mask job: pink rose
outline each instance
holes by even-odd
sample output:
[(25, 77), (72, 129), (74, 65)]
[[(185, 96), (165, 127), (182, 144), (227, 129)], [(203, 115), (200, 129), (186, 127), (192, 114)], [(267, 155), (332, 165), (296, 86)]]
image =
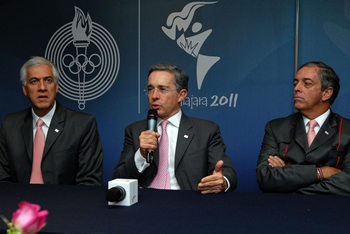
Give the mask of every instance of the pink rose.
[(39, 212), (40, 208), (40, 206), (38, 205), (29, 203), (25, 201), (24, 201), (18, 204), (20, 209), (19, 209), (13, 213), (12, 220), (13, 225), (15, 229), (24, 233), (36, 233), (45, 225), (46, 219), (47, 214), (48, 216), (48, 212), (49, 211), (45, 210)]

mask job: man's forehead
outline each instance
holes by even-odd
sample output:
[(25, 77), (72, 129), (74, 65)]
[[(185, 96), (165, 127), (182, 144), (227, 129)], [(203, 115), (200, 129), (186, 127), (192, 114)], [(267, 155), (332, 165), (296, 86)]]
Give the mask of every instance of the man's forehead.
[(27, 68), (27, 79), (36, 78), (44, 78), (53, 77), (53, 72), (50, 66), (49, 66), (45, 64), (41, 64), (43, 65), (38, 65)]
[(318, 80), (318, 74), (319, 68), (317, 67), (302, 67), (297, 73), (294, 78), (294, 80), (313, 80), (317, 78)]
[(50, 70), (51, 72), (51, 67), (49, 65), (45, 64), (36, 64), (38, 65), (34, 65), (27, 68), (27, 72), (29, 70)]
[(147, 83), (148, 85), (157, 86), (166, 86), (170, 84), (173, 84), (175, 80), (175, 78), (173, 74), (169, 72), (164, 71), (165, 73), (161, 72), (163, 73), (154, 73), (156, 72), (152, 72), (150, 76), (149, 75)]

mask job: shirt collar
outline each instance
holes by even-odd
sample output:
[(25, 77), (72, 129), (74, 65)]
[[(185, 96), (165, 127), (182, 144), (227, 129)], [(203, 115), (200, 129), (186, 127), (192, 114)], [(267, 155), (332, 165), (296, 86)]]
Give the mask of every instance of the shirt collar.
[[(56, 100), (53, 107), (44, 117), (41, 117), (41, 118), (44, 122), (47, 127), (49, 127), (53, 116), (56, 108)], [(33, 107), (32, 109), (33, 125), (33, 129), (37, 128), (36, 127), (36, 124), (38, 120), (40, 117), (37, 116), (34, 112)]]
[[(168, 119), (167, 120), (174, 126), (178, 128), (179, 128), (180, 121), (181, 119), (182, 113), (181, 108), (176, 114), (172, 116)], [(158, 127), (161, 123), (161, 122), (165, 121), (160, 118), (158, 118), (157, 125)]]
[[(330, 113), (330, 109), (328, 109), (325, 113), (314, 119), (317, 121), (318, 125), (319, 126), (321, 127), (329, 115)], [(304, 125), (306, 126), (310, 120), (311, 119), (309, 119), (303, 115), (303, 117)]]

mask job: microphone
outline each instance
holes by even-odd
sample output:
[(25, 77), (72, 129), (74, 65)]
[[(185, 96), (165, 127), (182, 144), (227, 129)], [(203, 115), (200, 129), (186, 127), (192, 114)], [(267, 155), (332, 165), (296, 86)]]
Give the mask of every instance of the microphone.
[[(148, 129), (151, 130), (156, 131), (156, 125), (158, 116), (157, 114), (157, 110), (151, 109), (148, 112), (147, 117), (148, 125)], [(147, 163), (152, 163), (153, 159), (153, 149), (149, 149), (147, 150), (146, 159)]]
[(116, 186), (110, 189), (106, 192), (105, 196), (107, 200), (107, 201), (114, 202), (119, 202), (124, 200), (126, 195), (126, 192), (124, 188), (120, 186)]
[(105, 197), (108, 202), (108, 205), (125, 206), (130, 206), (138, 202), (138, 180), (136, 179), (115, 179), (108, 182), (108, 189), (106, 192)]

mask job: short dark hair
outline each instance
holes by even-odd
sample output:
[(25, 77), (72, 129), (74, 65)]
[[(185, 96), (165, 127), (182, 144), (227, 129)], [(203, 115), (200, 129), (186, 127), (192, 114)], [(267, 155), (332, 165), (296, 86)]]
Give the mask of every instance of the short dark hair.
[(299, 67), (298, 72), (301, 68), (306, 67), (318, 67), (319, 69), (318, 73), (318, 77), (320, 80), (322, 85), (321, 87), (321, 91), (323, 91), (329, 87), (333, 87), (333, 93), (329, 100), (331, 106), (335, 100), (336, 99), (340, 89), (340, 85), (339, 82), (340, 80), (338, 76), (333, 69), (333, 68), (320, 61), (311, 61), (306, 63)]
[(171, 64), (159, 63), (160, 64), (156, 64), (150, 67), (148, 74), (148, 78), (153, 71), (167, 71), (174, 74), (175, 79), (174, 83), (178, 92), (179, 92), (183, 89), (186, 89), (188, 92), (188, 86), (189, 76), (183, 71), (177, 67)]

